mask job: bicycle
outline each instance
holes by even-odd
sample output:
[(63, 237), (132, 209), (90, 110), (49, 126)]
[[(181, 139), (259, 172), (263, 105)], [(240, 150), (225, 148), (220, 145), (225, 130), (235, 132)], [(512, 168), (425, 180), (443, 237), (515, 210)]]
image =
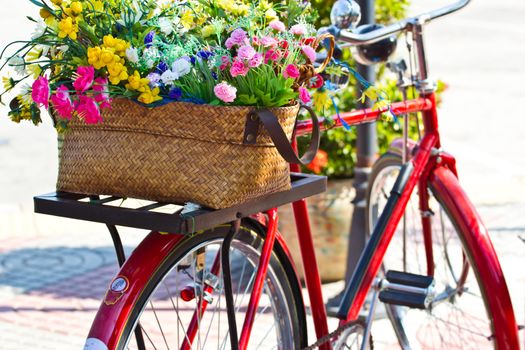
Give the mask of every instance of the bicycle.
[[(425, 132), (418, 143), (393, 144), (394, 151), (382, 157), (373, 171), (369, 193), (369, 226), (373, 229), (366, 248), (346, 289), (338, 312), (339, 328), (329, 333), (305, 199), (324, 190), (326, 180), (318, 176), (299, 174), (299, 165), (292, 165), (292, 190), (274, 194), (230, 208), (215, 211), (189, 206), (170, 214), (155, 212), (166, 203), (154, 203), (137, 208), (124, 208), (105, 205), (121, 199), (116, 197), (94, 198), (65, 193), (35, 197), (35, 212), (106, 223), (112, 236), (122, 268), (110, 284), (87, 339), (85, 349), (170, 348), (188, 349), (210, 347), (240, 349), (253, 348), (308, 349), (366, 349), (372, 347), (370, 332), (377, 299), (384, 303), (400, 344), (405, 348), (415, 347), (420, 334), (404, 321), (409, 317), (420, 324), (423, 314), (438, 330), (445, 317), (474, 312), (476, 318), (462, 318), (440, 335), (438, 348), (460, 346), (479, 348), (518, 349), (518, 328), (501, 268), (483, 223), (458, 183), (454, 158), (441, 149), (434, 88), (427, 76), (422, 27), (425, 23), (463, 8), (471, 0), (462, 0), (454, 4), (365, 34), (353, 34), (349, 31), (331, 28), (339, 41), (354, 45), (366, 45), (402, 32), (411, 33), (419, 69), (415, 82), (420, 94), (419, 98), (391, 104), (390, 108), (396, 116), (421, 112)], [(292, 201), (303, 259), (305, 270), (305, 280), (310, 300), (317, 341), (307, 346), (306, 314), (299, 280), (285, 242), (277, 229), (278, 214), (276, 207)], [(126, 261), (116, 224), (153, 230)], [(375, 121), (385, 109), (366, 109), (343, 113), (335, 121), (339, 128), (343, 119), (349, 125)], [(402, 240), (402, 258), (384, 259), (393, 238)], [(408, 263), (408, 243), (423, 250), (422, 266)], [(438, 214), (443, 224), (447, 215), (451, 223), (450, 229), (440, 229), (441, 236), (431, 234)], [(312, 120), (297, 123), (296, 136), (308, 134), (315, 129)], [(364, 321), (359, 314), (371, 289), (373, 293), (368, 316)], [(410, 223), (421, 225), (421, 238), (406, 230)], [(413, 216), (410, 205), (412, 198), (418, 201), (417, 215)], [(443, 283), (443, 272), (451, 279)]]

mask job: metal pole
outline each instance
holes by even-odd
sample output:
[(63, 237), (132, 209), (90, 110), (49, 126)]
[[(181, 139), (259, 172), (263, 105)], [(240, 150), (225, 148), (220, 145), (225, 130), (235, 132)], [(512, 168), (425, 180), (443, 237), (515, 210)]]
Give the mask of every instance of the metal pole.
[[(367, 228), (366, 217), (366, 194), (369, 176), (378, 151), (377, 145), (376, 124), (373, 122), (357, 126), (357, 140), (356, 144), (357, 160), (353, 186), (356, 192), (353, 202), (354, 206), (349, 239), (347, 264), (346, 269), (345, 280), (347, 283), (350, 279), (366, 242), (366, 232)], [(357, 0), (361, 8), (362, 17), (361, 24), (370, 24), (375, 23), (375, 7), (374, 0)], [(371, 83), (375, 82), (376, 75), (374, 66), (365, 66), (358, 64), (356, 69), (365, 79)], [(359, 108), (371, 107), (370, 100), (362, 104), (358, 103)]]
[[(374, 122), (357, 126), (357, 140), (356, 144), (357, 162), (354, 171), (355, 175), (353, 184), (356, 194), (353, 201), (354, 209), (352, 217), (347, 250), (348, 252), (345, 277), (345, 284), (348, 284), (366, 243), (367, 227), (366, 220), (366, 195), (368, 180), (371, 170), (373, 164), (376, 159), (377, 149), (376, 123)], [(357, 0), (361, 8), (362, 19), (359, 25), (375, 23), (375, 0)], [(365, 66), (358, 64), (357, 70), (369, 83), (375, 83), (375, 67), (371, 66)], [(329, 300), (326, 306), (329, 315), (336, 315), (339, 307), (343, 292)], [(367, 101), (364, 103), (358, 103), (357, 108), (363, 108), (370, 107), (371, 103)], [(361, 85), (360, 90), (364, 89)]]

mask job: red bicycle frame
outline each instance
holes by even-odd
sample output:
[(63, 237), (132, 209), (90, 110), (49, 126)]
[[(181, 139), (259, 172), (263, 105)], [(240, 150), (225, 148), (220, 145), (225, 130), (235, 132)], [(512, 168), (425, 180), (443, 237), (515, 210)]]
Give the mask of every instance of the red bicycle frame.
[[(465, 242), (473, 252), (472, 261), (479, 267), (481, 280), (491, 281), (492, 290), (486, 291), (488, 306), (493, 312), (496, 337), (498, 349), (519, 349), (518, 329), (513, 310), (508, 308), (511, 302), (501, 267), (485, 227), (471, 202), (461, 188), (456, 176), (455, 159), (450, 155), (440, 151), (440, 139), (434, 92), (420, 98), (404, 102), (394, 103), (391, 107), (393, 112), (398, 115), (417, 112), (422, 112), (425, 133), (418, 145), (414, 148), (412, 157), (404, 166), (394, 186), (390, 200), (381, 216), (344, 294), (338, 316), (343, 324), (357, 319), (366, 297), (381, 266), (385, 253), (399, 223), (414, 189), (418, 185), (426, 188), (428, 183), (451, 210), (450, 214), (460, 225), (460, 230), (465, 233)], [(305, 268), (305, 277), (312, 306), (312, 312), (318, 339), (327, 334), (327, 324), (314, 251), (308, 225), (308, 214), (304, 200), (293, 204), (302, 256)], [(340, 114), (341, 118), (351, 125), (375, 121), (383, 111), (366, 109)], [(427, 260), (432, 261), (432, 251), (430, 225), (423, 217), (424, 238)], [(298, 123), (297, 135), (308, 134), (312, 129), (312, 121)], [(420, 209), (428, 208), (428, 197), (425, 191), (420, 191)], [(433, 266), (430, 262), (427, 267), (429, 276), (433, 274)], [(299, 166), (292, 166), (292, 171), (299, 171)], [(336, 122), (339, 127), (342, 123), (336, 118)], [(325, 344), (324, 349), (330, 349), (329, 344)]]
[[(360, 259), (357, 267), (345, 291), (338, 315), (342, 324), (356, 320), (382, 263), (387, 248), (401, 219), (415, 186), (426, 187), (430, 185), (441, 201), (451, 210), (450, 214), (459, 225), (458, 229), (464, 233), (465, 243), (473, 253), (471, 260), (479, 269), (481, 279), (490, 282), (493, 288), (485, 293), (488, 305), (493, 315), (498, 349), (518, 349), (519, 343), (515, 318), (505, 280), (495, 252), (482, 221), (458, 183), (454, 158), (440, 150), (440, 141), (435, 103), (435, 97), (433, 93), (410, 101), (394, 103), (391, 108), (394, 113), (400, 115), (421, 112), (426, 132), (419, 143), (411, 145), (412, 151), (411, 158), (403, 167), (388, 202)], [(306, 202), (303, 198), (293, 204), (294, 213), (305, 273), (305, 277), (316, 333), (318, 339), (329, 333), (319, 274), (316, 261)], [(154, 272), (162, 259), (166, 258), (183, 237), (179, 235), (160, 235), (154, 232), (143, 241), (124, 265), (118, 277), (134, 282), (129, 284), (129, 289), (138, 288)], [(138, 294), (131, 291), (127, 293), (114, 293), (109, 291), (88, 337), (100, 340), (112, 350), (119, 343), (122, 329), (131, 325), (127, 324), (131, 307), (137, 300)], [(260, 220), (268, 229), (255, 278), (256, 285), (248, 306), (246, 319), (240, 332), (239, 349), (248, 349), (249, 337), (275, 239), (286, 250), (285, 242), (277, 229), (277, 212), (273, 209), (267, 212), (268, 220)], [(341, 118), (351, 125), (375, 121), (384, 110), (363, 109), (341, 114)], [(432, 251), (430, 225), (423, 220), (424, 235), (427, 260), (432, 261)], [(187, 330), (185, 348), (190, 348), (199, 322), (193, 322)], [(300, 121), (297, 127), (297, 135), (307, 135), (312, 129), (312, 121)], [(420, 209), (428, 208), (428, 196), (424, 195), (427, 191), (420, 191)], [(193, 316), (196, 320), (206, 309), (206, 302), (200, 301), (200, 311)], [(324, 350), (332, 349), (329, 342), (319, 346)], [(429, 262), (427, 273), (432, 276), (433, 266)], [(295, 172), (301, 171), (298, 165), (292, 165), (291, 170)], [(151, 250), (160, 252), (151, 257)], [(104, 327), (109, 321), (114, 327)], [(336, 119), (336, 126), (342, 126), (341, 122)], [(118, 305), (113, 302), (120, 299)], [(321, 128), (324, 123), (320, 121)]]

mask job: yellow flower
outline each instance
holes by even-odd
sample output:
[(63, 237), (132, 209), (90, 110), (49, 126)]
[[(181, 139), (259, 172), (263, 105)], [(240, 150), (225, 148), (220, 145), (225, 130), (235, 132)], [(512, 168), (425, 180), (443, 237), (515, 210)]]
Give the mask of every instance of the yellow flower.
[(51, 11), (50, 13), (47, 9), (43, 8), (41, 9), (40, 9), (39, 13), (41, 17), (41, 18), (46, 19), (52, 16)]
[(266, 10), (265, 15), (265, 17), (267, 21), (271, 21), (278, 18), (277, 14), (275, 10), (271, 8), (271, 9)]
[(58, 6), (62, 5), (62, 2), (64, 1), (60, 0), (51, 0), (52, 3)]
[(129, 76), (128, 81), (128, 85), (127, 83), (125, 87), (129, 90), (135, 90), (141, 92), (146, 92), (149, 88), (148, 83), (149, 85), (149, 79), (145, 78), (141, 78), (140, 74), (139, 72), (135, 70), (133, 74), (134, 75)]
[(236, 14), (238, 16), (246, 16), (248, 15), (250, 10), (250, 6), (243, 4), (239, 5), (234, 8), (234, 14)]
[(124, 57), (126, 53), (126, 49), (130, 47), (130, 43), (125, 41), (121, 39), (115, 38), (111, 35), (105, 35), (103, 39), (104, 47), (114, 49), (114, 52), (118, 55), (122, 57)]
[(91, 1), (94, 11), (101, 12), (105, 11), (104, 10), (104, 3), (102, 1), (94, 0), (96, 1)]
[(186, 10), (188, 11), (185, 11), (180, 20), (181, 24), (183, 25), (185, 29), (191, 29), (194, 25), (194, 21), (193, 23), (194, 16), (191, 10)]
[(42, 69), (40, 65), (36, 64), (32, 64), (27, 66), (27, 71), (33, 74), (33, 78), (36, 79), (41, 75), (42, 71)]
[(114, 85), (118, 85), (121, 81), (126, 81), (129, 77), (127, 70), (127, 67), (124, 67), (123, 60), (120, 62), (115, 62), (107, 66), (107, 69), (109, 74), (109, 78), (110, 82)]
[(204, 27), (203, 26), (201, 33), (202, 37), (205, 38), (209, 37), (215, 34), (216, 34), (215, 29), (216, 28), (212, 25), (208, 25)]
[(97, 47), (88, 48), (88, 63), (93, 66), (94, 66), (95, 69), (100, 69), (104, 67), (105, 66), (101, 59), (102, 50), (101, 48), (97, 46)]
[(313, 105), (314, 105), (317, 112), (322, 113), (332, 105), (332, 102), (330, 97), (328, 91), (321, 91), (317, 90), (313, 95)]
[(2, 81), (5, 91), (8, 91), (12, 89), (15, 85), (15, 81), (11, 77), (7, 76), (3, 77), (2, 76)]
[(59, 31), (58, 35), (60, 38), (64, 38), (68, 36), (69, 36), (70, 39), (75, 40), (77, 39), (78, 28), (78, 24), (74, 23), (71, 17), (67, 17), (67, 18), (61, 20), (59, 24), (58, 25)]
[(217, 2), (217, 6), (227, 11), (232, 12), (232, 10), (235, 5), (235, 4), (234, 0), (218, 0)]
[(70, 5), (69, 7), (64, 9), (64, 12), (68, 15), (75, 18), (80, 16), (81, 15), (83, 10), (83, 6), (81, 2), (77, 1), (73, 1)]
[(157, 101), (162, 100), (162, 97), (158, 96), (159, 92), (160, 94), (160, 89), (157, 87), (152, 90), (148, 86), (144, 92), (142, 92), (138, 98), (138, 102), (139, 101), (145, 104), (150, 104)]
[(39, 59), (42, 55), (43, 51), (42, 49), (35, 49), (27, 53), (26, 57), (27, 61), (35, 61)]

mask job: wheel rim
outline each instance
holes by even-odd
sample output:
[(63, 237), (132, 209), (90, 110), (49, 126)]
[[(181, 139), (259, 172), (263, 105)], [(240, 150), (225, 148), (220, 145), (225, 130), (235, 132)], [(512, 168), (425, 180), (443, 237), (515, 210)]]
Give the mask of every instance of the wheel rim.
[[(387, 306), (387, 311), (392, 320), (401, 344), (405, 348), (420, 349), (494, 349), (492, 338), (492, 324), (487, 314), (484, 300), (475, 275), (472, 271), (468, 272), (468, 264), (461, 243), (461, 238), (447, 214), (434, 196), (430, 195), (430, 207), (433, 212), (432, 221), (432, 243), (434, 255), (436, 300), (430, 310), (419, 310), (396, 306)], [(399, 225), (383, 261), (384, 270), (398, 270), (427, 276), (426, 257), (418, 201), (418, 194), (414, 193), (408, 204), (403, 221)], [(400, 165), (389, 165), (378, 172), (371, 189), (369, 200), (369, 227), (373, 228), (386, 202), (390, 191), (400, 171)]]
[[(144, 337), (146, 349), (182, 349), (184, 343), (192, 343), (187, 349), (230, 349), (230, 341), (221, 269), (217, 273), (220, 282), (211, 292), (212, 301), (200, 319), (196, 318), (198, 330), (191, 342), (187, 334), (189, 326), (201, 299), (197, 298), (185, 302), (180, 295), (183, 290), (201, 296), (204, 284), (201, 271), (210, 271), (221, 247), (222, 238), (216, 238), (202, 243), (194, 247), (183, 256), (178, 258), (176, 262), (164, 277), (145, 304), (133, 328), (139, 323)], [(288, 303), (278, 275), (271, 262), (267, 275), (251, 335), (249, 345), (250, 349), (291, 349), (295, 347), (293, 326)], [(236, 313), (238, 336), (241, 331), (254, 280), (260, 253), (256, 248), (241, 240), (234, 239), (230, 249), (233, 295)], [(135, 338), (132, 331), (124, 349), (138, 349)]]

